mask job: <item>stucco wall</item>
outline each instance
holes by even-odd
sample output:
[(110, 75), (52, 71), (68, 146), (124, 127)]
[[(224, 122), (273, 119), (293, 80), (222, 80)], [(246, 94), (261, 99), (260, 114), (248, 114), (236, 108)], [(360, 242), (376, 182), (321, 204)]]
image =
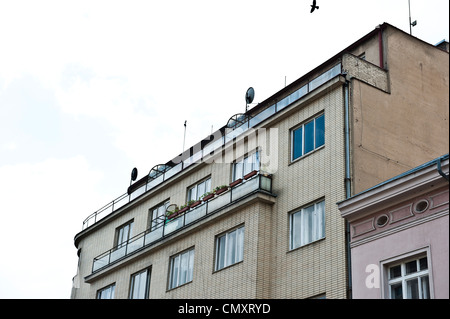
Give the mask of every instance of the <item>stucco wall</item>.
[(355, 78), (351, 79), (352, 131), (352, 169), (354, 174), (353, 187), (354, 195), (381, 182), (448, 152), (449, 148), (449, 57), (448, 53), (420, 41), (396, 29), (387, 28), (384, 37), (384, 49), (389, 80), (390, 94), (375, 88)]
[[(381, 262), (392, 258), (417, 251), (421, 249), (428, 249), (430, 253), (431, 263), (432, 267), (430, 277), (431, 287), (433, 290), (434, 298), (440, 298), (449, 299), (449, 293), (448, 287), (449, 277), (449, 265), (448, 261), (449, 247), (448, 235), (449, 223), (449, 216), (447, 215), (407, 229), (393, 233), (390, 235), (352, 248), (351, 252), (352, 256), (352, 272), (353, 298), (358, 299), (378, 299), (382, 297), (383, 282), (387, 281), (381, 277), (384, 276), (384, 270)], [(377, 265), (380, 272), (379, 275), (378, 288), (365, 285), (368, 277), (374, 275), (373, 270), (366, 269), (370, 265)]]

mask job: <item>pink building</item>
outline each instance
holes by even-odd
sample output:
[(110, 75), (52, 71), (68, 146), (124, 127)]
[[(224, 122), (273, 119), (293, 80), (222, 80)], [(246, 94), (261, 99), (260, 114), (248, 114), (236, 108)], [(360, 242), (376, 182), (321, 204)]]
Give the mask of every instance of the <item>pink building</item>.
[(449, 158), (447, 154), (358, 194), (337, 204), (342, 215), (348, 222), (351, 272), (352, 298), (357, 299), (438, 299), (449, 298)]

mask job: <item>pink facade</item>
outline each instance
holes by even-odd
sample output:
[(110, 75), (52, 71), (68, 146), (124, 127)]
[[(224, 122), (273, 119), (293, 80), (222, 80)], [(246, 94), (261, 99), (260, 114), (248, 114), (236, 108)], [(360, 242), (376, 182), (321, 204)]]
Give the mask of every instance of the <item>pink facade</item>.
[(449, 298), (449, 208), (448, 155), (423, 165), (339, 203), (341, 214), (349, 222), (352, 292), (353, 299), (408, 298)]

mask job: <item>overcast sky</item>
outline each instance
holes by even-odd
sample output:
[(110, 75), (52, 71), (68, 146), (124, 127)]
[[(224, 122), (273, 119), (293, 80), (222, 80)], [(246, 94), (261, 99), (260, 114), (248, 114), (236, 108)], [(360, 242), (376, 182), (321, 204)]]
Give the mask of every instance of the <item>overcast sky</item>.
[[(183, 147), (184, 121), (187, 121), (186, 147), (191, 146), (225, 124), (232, 115), (245, 111), (245, 93), (250, 86), (255, 89), (255, 103), (260, 102), (322, 63), (385, 21), (409, 33), (408, 0), (318, 0), (319, 10), (309, 13), (311, 0), (202, 0), (88, 1), (0, 0), (0, 298), (69, 298), (77, 264), (74, 236), (81, 230), (84, 218), (127, 191), (132, 168), (137, 166), (140, 179), (154, 166), (168, 161), (180, 153)], [(449, 0), (411, 0), (412, 20), (418, 20), (412, 35), (432, 44), (449, 39)]]

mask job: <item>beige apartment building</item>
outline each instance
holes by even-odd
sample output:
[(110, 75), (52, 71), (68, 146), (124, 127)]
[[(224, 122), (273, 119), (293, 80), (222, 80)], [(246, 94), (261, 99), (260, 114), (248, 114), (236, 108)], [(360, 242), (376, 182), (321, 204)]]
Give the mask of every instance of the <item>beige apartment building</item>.
[(126, 193), (86, 218), (82, 230), (74, 237), (79, 259), (77, 273), (73, 279), (71, 298), (351, 298), (350, 264), (347, 226), (336, 204), (370, 187), (448, 152), (449, 58), (448, 51), (422, 41), (390, 25), (386, 22), (280, 91), (243, 114), (233, 115), (223, 127), (165, 164), (155, 165), (145, 177), (135, 181)]

